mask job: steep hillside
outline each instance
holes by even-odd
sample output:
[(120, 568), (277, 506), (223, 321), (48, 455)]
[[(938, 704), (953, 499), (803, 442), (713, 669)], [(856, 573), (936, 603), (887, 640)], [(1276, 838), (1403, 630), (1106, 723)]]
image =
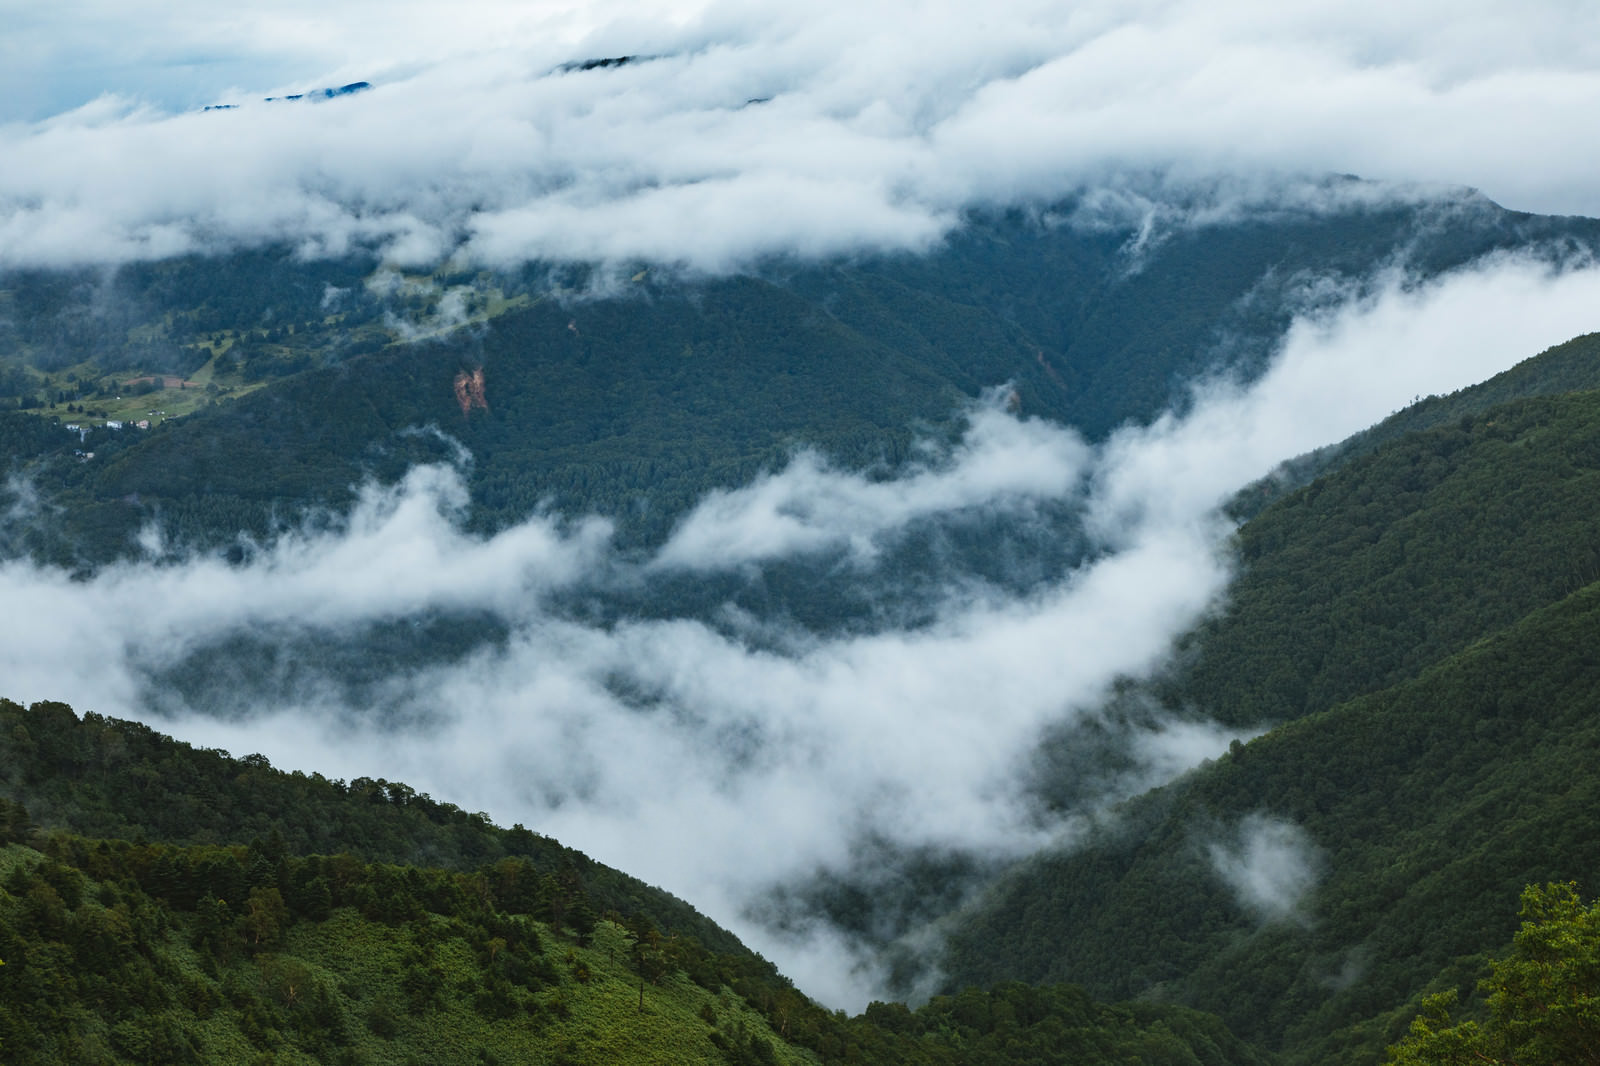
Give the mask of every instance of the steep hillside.
[(1240, 520), (1255, 516), (1272, 503), (1317, 478), (1403, 436), (1482, 414), (1494, 406), (1520, 399), (1600, 388), (1600, 334), (1587, 334), (1555, 346), (1483, 382), (1444, 396), (1428, 396), (1352, 437), (1285, 462), (1274, 474), (1242, 490), (1231, 509)]
[[(264, 761), (190, 749), (130, 723), (75, 714), (62, 704), (0, 705), (9, 742), (0, 792), (33, 797), (44, 815), (0, 797), (0, 1046), (8, 1063), (546, 1063), (550, 1064), (661, 1063), (1065, 1064), (1089, 1061), (1264, 1066), (1270, 1059), (1230, 1034), (1215, 1018), (1177, 1006), (1096, 1004), (1076, 988), (1011, 985), (936, 999), (918, 1010), (879, 1002), (854, 1020), (815, 1005), (761, 959), (669, 897), (519, 828), (506, 832), (391, 782), (336, 783), (273, 771)], [(455, 869), (369, 860), (384, 850), (439, 856)], [(123, 827), (134, 839), (91, 839), (59, 826)]]
[(1507, 941), (1522, 884), (1600, 878), (1600, 782), (1592, 772), (1600, 745), (1593, 695), (1600, 687), (1600, 556), (1600, 392), (1520, 400), (1389, 442), (1266, 509), (1239, 532), (1242, 571), (1225, 612), (1188, 641), (1189, 665), (1164, 685), (1164, 697), (1240, 723), (1278, 726), (1174, 784), (1129, 804), (1078, 850), (1026, 863), (959, 923), (947, 961), (953, 983), (1011, 978), (1079, 981), (1095, 995), (1156, 995), (1220, 1013), (1231, 1025), (1298, 1062), (1371, 1062), (1400, 1033), (1429, 984), (1470, 983), (1471, 957)]
[[(1592, 701), (1600, 676), (1592, 651), (1600, 626), (1600, 585), (1592, 585), (1398, 686), (1299, 720), (1240, 747), (1214, 764), (1129, 806), (1114, 825), (1078, 852), (1038, 860), (1001, 887), (955, 938), (951, 954), (953, 980), (1073, 980), (1102, 996), (1159, 995), (1220, 1013), (1236, 1029), (1282, 1051), (1290, 1062), (1370, 1062), (1394, 1038), (1431, 981), (1465, 981), (1464, 959), (1502, 944), (1514, 929), (1518, 891), (1527, 882), (1600, 879), (1600, 782), (1590, 770), (1600, 756), (1600, 725)], [(1224, 871), (1241, 854), (1265, 883), (1306, 889), (1279, 909), (1230, 888)]]
[(392, 781), (364, 779), (347, 782), (275, 770), (260, 756), (239, 757), (178, 742), (143, 725), (87, 713), (80, 718), (64, 703), (37, 703), (28, 708), (0, 698), (0, 795), (25, 806), (40, 827), (97, 838), (158, 841), (175, 844), (240, 844), (274, 839), (279, 849), (295, 855), (347, 853), (366, 861), (468, 870), (507, 858), (529, 863), (541, 874), (569, 876), (601, 909), (645, 917), (660, 928), (691, 934), (716, 951), (742, 951), (739, 942), (684, 902), (523, 827), (499, 828), (485, 818)]
[[(97, 427), (109, 413), (182, 410), (135, 440), (95, 429), (88, 442), (61, 440), (57, 460), (24, 466), (58, 508), (40, 511), (20, 548), (62, 563), (98, 563), (125, 552), (141, 523), (159, 519), (179, 541), (222, 544), (242, 530), (258, 534), (318, 503), (342, 507), (363, 475), (391, 481), (409, 463), (453, 454), (431, 431), (455, 437), (473, 453), (472, 491), (479, 521), (491, 527), (525, 516), (540, 503), (615, 516), (629, 535), (653, 539), (707, 489), (743, 481), (804, 441), (855, 467), (900, 460), (915, 425), (947, 424), (962, 398), (1009, 380), (1024, 410), (1075, 425), (1092, 437), (1181, 401), (1193, 377), (1221, 365), (1258, 371), (1287, 322), (1320, 293), (1354, 291), (1399, 259), (1426, 277), (1500, 248), (1530, 249), (1557, 256), (1600, 243), (1600, 222), (1522, 215), (1467, 195), (1381, 207), (1273, 214), (1257, 221), (1143, 231), (1069, 222), (1084, 206), (1069, 201), (1042, 212), (974, 213), (934, 252), (819, 264), (773, 262), (751, 277), (687, 281), (642, 270), (630, 281), (601, 282), (588, 270), (530, 267), (516, 275), (457, 274), (405, 277), (359, 258), (307, 267), (284, 250), (129, 267), (114, 276), (31, 274), (1, 278), (0, 353), (20, 402), (41, 414)], [(193, 374), (205, 387), (122, 396), (150, 373)], [(453, 379), (482, 368), (486, 406), (458, 406)], [(70, 453), (87, 445), (97, 456), (85, 464)]]
[(1185, 649), (1192, 663), (1165, 686), (1167, 698), (1187, 700), (1231, 723), (1250, 725), (1282, 721), (1394, 683), (1600, 577), (1600, 392), (1520, 400), (1395, 440), (1275, 504), (1240, 529), (1238, 537), (1239, 574), (1222, 615), (1192, 633)]
[[(200, 899), (233, 900), (222, 926), (243, 937), (257, 859), (316, 881), (327, 855), (349, 855), (371, 892), (314, 901), (281, 952), (319, 969), (330, 1019), (302, 1025), (255, 952), (228, 955), (159, 1031), (115, 1033), (132, 1016), (85, 1009), (94, 982), (64, 992), (60, 1014), (12, 1031), (50, 1055), (233, 1056), (242, 1048), (314, 1058), (428, 1059), (427, 1044), (381, 1050), (342, 1018), (370, 1017), (375, 994), (333, 961), (343, 940), (396, 960), (448, 941), (456, 1001), (438, 1023), (490, 1057), (557, 1053), (494, 1028), (498, 1009), (536, 1016), (586, 989), (575, 968), (507, 993), (477, 957), (506, 913), (586, 966), (599, 914), (696, 946), (660, 975), (689, 974), (673, 1016), (714, 1027), (682, 1040), (683, 1056), (782, 1057), (787, 1041), (827, 1061), (1012, 1061), (1015, 1056), (1249, 1063), (1258, 1056), (1196, 1007), (1294, 1061), (1371, 1061), (1428, 986), (1467, 972), (1462, 958), (1504, 941), (1522, 883), (1591, 874), (1596, 861), (1587, 700), (1600, 563), (1600, 394), (1562, 391), (1591, 381), (1593, 341), (1582, 339), (1471, 394), (1430, 402), (1332, 457), (1319, 480), (1270, 504), (1239, 532), (1240, 576), (1223, 611), (1189, 637), (1173, 673), (1129, 696), (1245, 729), (1281, 728), (1122, 810), (1078, 851), (1025, 864), (957, 920), (947, 963), (951, 993), (917, 1012), (881, 1005), (852, 1022), (817, 1007), (690, 906), (518, 826), (508, 830), (393, 782), (279, 774), (259, 759), (186, 749), (141, 727), (48, 705), (0, 704), (0, 793), (56, 835), (16, 829), (14, 906), (43, 962), (15, 1003), (76, 980), (74, 898), (175, 910), (136, 950), (157, 974), (189, 973), (211, 932)], [(1011, 382), (1011, 404), (1099, 435), (1165, 408), (1195, 375), (1224, 366), (1254, 374), (1293, 314), (1330, 293), (1356, 293), (1398, 260), (1427, 276), (1500, 248), (1580, 249), (1600, 241), (1600, 223), (1522, 216), (1470, 197), (1136, 233), (1064, 223), (1071, 211), (977, 215), (930, 256), (771, 264), (744, 278), (601, 277), (579, 270), (406, 279), (360, 259), (300, 274), (288, 253), (147, 265), (113, 277), (38, 275), (4, 281), (5, 381), (20, 405), (1, 419), (0, 550), (88, 572), (135, 550), (170, 563), (201, 547), (244, 558), (257, 538), (345, 509), (363, 480), (393, 482), (418, 462), (456, 463), (467, 482), (475, 533), (498, 528), (543, 508), (613, 517), (622, 553), (659, 542), (704, 494), (781, 465), (801, 443), (880, 478), (915, 454), (914, 438), (950, 439), (963, 406), (988, 385)], [(235, 688), (270, 703), (313, 675), (348, 685), (354, 707), (395, 667), (450, 662), (505, 640), (506, 623), (466, 609), (282, 637), (271, 626), (225, 631), (138, 675), (149, 691), (212, 710)], [(914, 629), (916, 599), (851, 602), (849, 566), (819, 584), (810, 559), (774, 564), (759, 582), (678, 574), (645, 591), (581, 588), (549, 608), (603, 627), (618, 617), (737, 615), (741, 642), (767, 621), (838, 633), (877, 610)], [(1080, 545), (1041, 507), (1018, 557), (981, 522), (904, 541), (881, 570), (905, 588), (935, 574), (1013, 593), (1065, 573)], [(224, 880), (173, 898), (148, 847), (198, 849), (168, 863), (214, 863)], [(595, 1060), (616, 1052), (609, 1021), (551, 1030)], [(533, 899), (488, 898), (482, 888), (495, 868), (537, 880)], [(1000, 985), (1014, 979), (1082, 982), (1094, 997), (1184, 1004), (1104, 1008), (1076, 991)], [(183, 413), (140, 430), (103, 425), (146, 404)], [(956, 867), (936, 857), (899, 885), (933, 885)], [(412, 925), (403, 935), (376, 930), (392, 898)], [(829, 908), (812, 885), (796, 885), (806, 921)], [(962, 896), (970, 881), (951, 876), (932, 910)], [(744, 979), (743, 1007), (707, 1003)], [(1044, 781), (1045, 797), (1069, 798), (1076, 781)], [(560, 932), (581, 897), (587, 930)], [(845, 907), (878, 903), (845, 883)]]
[(1392, 1066), (1443, 1066), (1464, 1061), (1516, 1063), (1526, 1066), (1563, 1066), (1600, 1060), (1600, 1020), (1590, 1008), (1600, 990), (1600, 902), (1584, 906), (1573, 882), (1529, 886), (1522, 895), (1521, 926), (1508, 950), (1488, 968), (1476, 991), (1482, 994), (1486, 1007), (1477, 1018), (1451, 1017), (1460, 994), (1453, 988), (1429, 996), (1403, 1041), (1389, 1050)]
[(0, 977), (0, 1045), (10, 1063), (576, 1063), (792, 1063), (809, 1059), (774, 1036), (763, 1017), (736, 994), (717, 992), (741, 974), (689, 944), (669, 943), (648, 925), (597, 920), (591, 911), (563, 917), (560, 893), (523, 890), (527, 903), (514, 898), (515, 864), (502, 864), (487, 876), (362, 864), (347, 857), (299, 859), (241, 849), (138, 846), (57, 836), (39, 842), (48, 854), (15, 845), (0, 852), (3, 973)]

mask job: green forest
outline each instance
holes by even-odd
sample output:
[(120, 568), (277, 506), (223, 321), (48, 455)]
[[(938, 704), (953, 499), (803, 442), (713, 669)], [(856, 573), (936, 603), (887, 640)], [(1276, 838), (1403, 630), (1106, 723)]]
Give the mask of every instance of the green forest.
[[(1454, 988), (1469, 1002), (1480, 958), (1511, 939), (1523, 885), (1572, 881), (1591, 891), (1600, 879), (1600, 798), (1593, 769), (1600, 757), (1600, 668), (1592, 652), (1600, 626), (1600, 451), (1600, 391), (1538, 396), (1502, 403), (1502, 381), (1439, 400), (1454, 417), (1349, 455), (1318, 479), (1265, 507), (1236, 537), (1241, 570), (1225, 609), (1185, 638), (1188, 658), (1144, 692), (1123, 695), (1202, 709), (1265, 733), (1167, 787), (1134, 800), (1085, 847), (1025, 863), (961, 923), (951, 940), (948, 970), (955, 982), (1071, 980), (1104, 997), (1159, 995), (1218, 1013), (1237, 1032), (1297, 1063), (1372, 1062), (1401, 1035), (1427, 993)], [(1241, 906), (1213, 872), (1215, 841), (1263, 816), (1303, 828), (1322, 874), (1299, 916), (1267, 923)], [(1540, 361), (1593, 353), (1595, 338), (1581, 338), (1517, 369), (1527, 382), (1541, 379)]]
[[(1171, 1064), (1177, 1066), (1565, 1064), (1600, 1060), (1600, 802), (1600, 334), (1589, 334), (1452, 395), (1428, 397), (1353, 438), (1294, 460), (1231, 502), (1233, 584), (1156, 677), (1118, 684), (1095, 729), (1141, 718), (1224, 725), (1241, 735), (1224, 755), (1096, 815), (1080, 838), (1001, 869), (934, 859), (876, 897), (848, 884), (820, 903), (840, 929), (870, 930), (878, 910), (937, 914), (935, 947), (905, 968), (924, 996), (830, 1011), (693, 905), (541, 834), (380, 777), (336, 780), (189, 744), (89, 706), (0, 700), (0, 1061), (7, 1063), (688, 1063)], [(710, 279), (560, 267), (402, 275), (366, 255), (308, 264), (282, 248), (88, 271), (7, 272), (0, 282), (0, 557), (86, 583), (133, 558), (167, 566), (202, 552), (236, 565), (281, 531), (338, 523), (363, 484), (393, 484), (419, 462), (455, 464), (471, 496), (467, 531), (484, 535), (536, 514), (608, 516), (622, 554), (657, 547), (696, 501), (784, 465), (800, 446), (883, 481), (961, 431), (963, 413), (987, 389), (1008, 382), (1015, 410), (1077, 426), (1090, 441), (1183, 402), (1197, 374), (1258, 374), (1296, 309), (1289, 290), (1311, 273), (1356, 288), (1403, 249), (1423, 275), (1508, 247), (1560, 257), (1600, 243), (1600, 222), (1527, 216), (1485, 203), (1357, 208), (1177, 233), (1132, 263), (1127, 233), (1078, 230), (1026, 212), (976, 212), (931, 254), (765, 264), (745, 276)], [(342, 663), (362, 678), (461, 657), (506, 637), (501, 622), (466, 610), (275, 646), (273, 634), (223, 634), (199, 650), (230, 666), (211, 673), (177, 657), (148, 680), (192, 701)], [(755, 583), (690, 576), (562, 607), (578, 617), (749, 614), (830, 632), (890, 607), (851, 598), (853, 578), (786, 562)], [(1045, 812), (1066, 813), (1110, 766), (1084, 730), (1047, 738), (1033, 788)], [(906, 549), (921, 572), (1019, 547), (977, 524)], [(1064, 574), (1085, 550), (1061, 522), (1034, 530), (1035, 576)], [(1259, 862), (1270, 892), (1241, 892), (1236, 869)]]
[[(1505, 247), (1559, 258), (1600, 242), (1600, 223), (1445, 202), (1296, 215), (1174, 235), (1134, 266), (1125, 260), (1129, 233), (1048, 224), (1070, 201), (1045, 212), (976, 212), (934, 253), (803, 264), (776, 259), (750, 275), (690, 281), (643, 271), (633, 281), (533, 263), (515, 272), (449, 272), (405, 277), (364, 256), (307, 264), (285, 248), (127, 265), (110, 274), (37, 271), (0, 274), (0, 369), (22, 417), (81, 427), (8, 453), (11, 467), (51, 504), (0, 548), (68, 567), (94, 567), (131, 553), (140, 526), (158, 519), (173, 544), (210, 549), (279, 529), (310, 506), (347, 507), (360, 480), (395, 481), (411, 463), (449, 460), (455, 452), (428, 427), (468, 448), (475, 523), (498, 529), (545, 505), (618, 521), (624, 543), (655, 543), (707, 490), (744, 483), (805, 444), (854, 469), (894, 468), (918, 436), (952, 432), (963, 406), (985, 388), (1009, 382), (1024, 413), (1063, 421), (1093, 438), (1186, 401), (1193, 378), (1223, 366), (1246, 377), (1260, 371), (1298, 305), (1282, 287), (1309, 272), (1355, 285), (1403, 249), (1422, 274), (1437, 273)], [(485, 404), (460, 406), (453, 380), (481, 369)], [(148, 431), (104, 428), (127, 417), (151, 421)], [(133, 396), (154, 374), (168, 387)], [(466, 310), (440, 325), (446, 302)]]
[(0, 803), (0, 1049), (8, 1063), (729, 1063), (1027, 1063), (1136, 1062), (1223, 1066), (1269, 1062), (1205, 1014), (1171, 1005), (1096, 1003), (1075, 987), (1010, 984), (938, 997), (916, 1010), (885, 1002), (853, 1018), (818, 1007), (766, 962), (681, 902), (518, 826), (508, 830), (389, 781), (329, 781), (177, 742), (141, 726), (46, 703), (26, 707), (0, 700), (0, 783), (18, 799)]

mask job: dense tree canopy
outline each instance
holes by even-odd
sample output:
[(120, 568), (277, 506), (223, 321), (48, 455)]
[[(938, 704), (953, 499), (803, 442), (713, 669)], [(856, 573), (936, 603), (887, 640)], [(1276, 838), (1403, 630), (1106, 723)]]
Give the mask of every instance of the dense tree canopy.
[(1391, 1066), (1583, 1066), (1600, 1062), (1600, 902), (1583, 906), (1574, 883), (1529, 886), (1522, 896), (1521, 925), (1508, 956), (1495, 962), (1481, 984), (1487, 1007), (1487, 1018), (1452, 1023), (1449, 1012), (1457, 996), (1453, 989), (1429, 997), (1406, 1038), (1389, 1050)]

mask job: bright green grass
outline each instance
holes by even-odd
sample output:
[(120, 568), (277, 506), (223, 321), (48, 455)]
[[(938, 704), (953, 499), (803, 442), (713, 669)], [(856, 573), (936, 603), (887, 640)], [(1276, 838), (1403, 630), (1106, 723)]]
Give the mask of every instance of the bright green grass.
[[(398, 927), (372, 922), (346, 907), (321, 923), (298, 923), (277, 952), (238, 958), (209, 974), (188, 944), (174, 940), (169, 949), (188, 979), (225, 999), (248, 992), (285, 1019), (323, 990), (336, 1001), (346, 1040), (322, 1050), (340, 1061), (384, 1066), (416, 1063), (469, 1066), (485, 1063), (624, 1063), (645, 1066), (717, 1066), (728, 1061), (710, 1039), (714, 1029), (731, 1034), (736, 1028), (771, 1043), (778, 1063), (810, 1063), (816, 1060), (774, 1038), (764, 1019), (728, 990), (714, 995), (677, 972), (645, 987), (640, 1010), (640, 980), (629, 967), (620, 928), (602, 922), (590, 948), (552, 935), (546, 927), (532, 922), (558, 977), (537, 990), (514, 989), (517, 1009), (505, 1018), (488, 1018), (473, 1008), (473, 995), (483, 984), (484, 970), (469, 943), (445, 920), (436, 916)], [(285, 1066), (325, 1062), (290, 1025), (260, 1027), (252, 1034), (247, 1010), (225, 1002), (197, 1024), (205, 1062), (271, 1062)], [(444, 976), (441, 993), (427, 1009), (410, 1011), (402, 982), (408, 961), (421, 955)]]

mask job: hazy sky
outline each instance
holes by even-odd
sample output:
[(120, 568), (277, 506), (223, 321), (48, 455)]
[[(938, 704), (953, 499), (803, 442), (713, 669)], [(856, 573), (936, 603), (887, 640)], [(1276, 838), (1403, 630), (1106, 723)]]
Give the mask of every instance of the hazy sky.
[[(1283, 197), (1282, 174), (1355, 173), (1385, 182), (1472, 185), (1509, 206), (1543, 212), (1600, 214), (1600, 141), (1585, 135), (1600, 107), (1600, 7), (1583, 3), (1418, 3), (1128, 0), (776, 4), (468, 3), (21, 3), (3, 0), (0, 20), (0, 263), (115, 259), (284, 237), (315, 253), (358, 239), (383, 243), (397, 259), (423, 261), (464, 246), (480, 261), (601, 256), (673, 260), (716, 271), (773, 250), (813, 252), (927, 244), (968, 204), (1045, 197), (1157, 171), (1170, 186), (1231, 174), (1224, 202)], [(369, 80), (372, 92), (328, 104), (263, 105), (262, 96)], [(566, 61), (619, 54), (655, 57), (628, 67), (561, 74)], [(240, 103), (236, 111), (198, 113), (212, 102)]]

